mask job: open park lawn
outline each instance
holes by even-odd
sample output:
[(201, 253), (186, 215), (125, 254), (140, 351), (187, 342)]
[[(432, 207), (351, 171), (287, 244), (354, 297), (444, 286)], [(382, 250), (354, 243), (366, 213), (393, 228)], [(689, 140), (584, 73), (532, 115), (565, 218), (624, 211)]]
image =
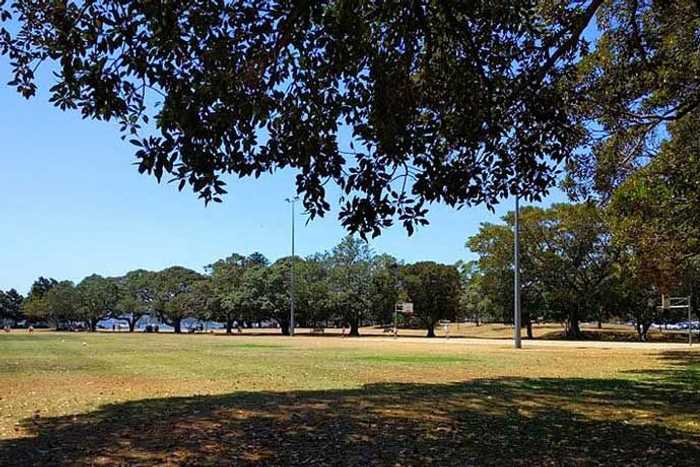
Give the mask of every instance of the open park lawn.
[(700, 352), (676, 345), (665, 349), (585, 347), (575, 344), (511, 350), (507, 344), (479, 345), (465, 341), (368, 338), (186, 335), (18, 333), (0, 335), (0, 465), (123, 464), (328, 465), (700, 465)]

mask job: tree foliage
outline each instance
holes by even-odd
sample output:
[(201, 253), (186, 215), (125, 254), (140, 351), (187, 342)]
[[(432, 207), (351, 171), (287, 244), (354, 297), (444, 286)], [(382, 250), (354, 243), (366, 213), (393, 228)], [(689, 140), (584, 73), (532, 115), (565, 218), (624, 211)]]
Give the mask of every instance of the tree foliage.
[(141, 318), (154, 312), (155, 291), (154, 278), (154, 273), (141, 269), (131, 271), (124, 276), (114, 279), (118, 292), (118, 300), (114, 307), (113, 317), (120, 320), (126, 321), (129, 327), (129, 331), (133, 332), (137, 323)]
[(684, 120), (671, 126), (671, 139), (662, 146), (658, 156), (616, 190), (608, 208), (609, 218), (616, 238), (624, 248), (633, 249), (640, 262), (638, 266), (641, 275), (665, 292), (680, 286), (686, 273), (700, 253), (700, 194), (697, 177), (700, 172), (700, 140), (697, 135), (700, 130), (700, 120)]
[(76, 290), (79, 296), (80, 305), (77, 311), (80, 318), (87, 323), (90, 330), (94, 332), (99, 321), (111, 315), (115, 312), (119, 299), (119, 291), (117, 286), (112, 280), (104, 278), (96, 274), (94, 274), (85, 278), (77, 285)]
[[(598, 11), (597, 28), (600, 34), (591, 53), (583, 57), (578, 66), (577, 79), (568, 85), (584, 98), (576, 100), (578, 105), (576, 112), (589, 129), (591, 153), (583, 151), (570, 161), (571, 176), (567, 184), (573, 194), (580, 196), (598, 195), (603, 201), (607, 200), (618, 186), (659, 154), (659, 142), (667, 140), (674, 127), (697, 124), (700, 113), (700, 60), (698, 56), (700, 37), (697, 32), (700, 25), (700, 3), (694, 0), (659, 1), (614, 0), (602, 3)], [(688, 171), (687, 175), (697, 181), (697, 172)]]
[(435, 337), (434, 326), (441, 320), (454, 320), (458, 313), (461, 290), (461, 282), (458, 270), (454, 267), (427, 261), (404, 266), (401, 272), (402, 282), (408, 296), (413, 305), (416, 316), (427, 329), (427, 337)]
[(230, 334), (234, 323), (253, 319), (252, 308), (254, 310), (255, 290), (251, 290), (250, 285), (246, 280), (246, 276), (252, 268), (265, 268), (270, 262), (261, 254), (256, 252), (247, 257), (235, 253), (225, 259), (219, 260), (209, 265), (205, 268), (209, 274), (212, 294), (212, 318), (224, 322), (226, 326), (226, 332)]
[[(616, 251), (608, 226), (598, 208), (590, 203), (576, 205), (558, 204), (546, 209), (530, 207), (523, 209), (521, 215), (521, 264), (523, 321), (526, 325), (539, 316), (567, 323), (567, 334), (571, 337), (581, 337), (579, 322), (586, 316), (599, 317), (609, 306), (609, 296), (606, 292), (612, 277)], [(512, 315), (513, 265), (513, 213), (504, 217), (505, 224), (483, 224), (479, 233), (468, 240), (468, 247), (480, 256), (479, 270), (482, 275), (482, 286), (494, 305), (499, 306), (505, 316)]]
[(80, 295), (73, 282), (69, 281), (53, 281), (50, 288), (41, 293), (34, 292), (30, 294), (30, 298), (24, 303), (24, 312), (30, 320), (48, 322), (52, 323), (59, 329), (66, 327), (72, 322), (83, 320), (76, 313), (82, 304)]
[(24, 298), (21, 294), (14, 289), (11, 289), (7, 291), (0, 290), (0, 322), (7, 321), (16, 322), (23, 318), (22, 305)]
[(203, 276), (195, 271), (179, 266), (174, 266), (155, 273), (153, 283), (155, 294), (154, 310), (162, 321), (173, 327), (176, 333), (180, 333), (182, 329), (182, 319), (189, 317), (196, 316), (206, 310), (208, 304), (207, 297), (198, 286), (199, 282), (203, 281)]
[(349, 325), (351, 337), (359, 335), (359, 328), (373, 307), (373, 280), (376, 270), (374, 262), (375, 254), (367, 243), (355, 237), (348, 235), (327, 255), (330, 266), (329, 282), (331, 307), (341, 316), (344, 323)]
[[(290, 2), (274, 0), (232, 0), (212, 2), (159, 2), (96, 0), (85, 2), (17, 2), (2, 7), (2, 19), (16, 21), (16, 28), (4, 28), (0, 34), (0, 51), (10, 58), (14, 76), (10, 84), (26, 97), (36, 94), (36, 70), (43, 61), (52, 61), (55, 72), (50, 101), (60, 108), (78, 110), (84, 117), (118, 121), (135, 148), (139, 171), (161, 178), (172, 176), (182, 190), (188, 184), (206, 201), (219, 201), (226, 192), (222, 175), (254, 176), (288, 166), (297, 170), (296, 186), (311, 217), (329, 212), (325, 182), (332, 181), (342, 189), (340, 220), (352, 232), (379, 234), (380, 229), (398, 220), (411, 232), (416, 224), (426, 223), (427, 205), (435, 201), (457, 206), (495, 202), (514, 190), (536, 199), (556, 182), (556, 165), (574, 152), (583, 134), (570, 110), (579, 95), (561, 83), (575, 81), (575, 66), (588, 46), (582, 35), (604, 0), (538, 1), (402, 2), (329, 0), (314, 2)], [(338, 133), (351, 135), (348, 147), (339, 145)]]

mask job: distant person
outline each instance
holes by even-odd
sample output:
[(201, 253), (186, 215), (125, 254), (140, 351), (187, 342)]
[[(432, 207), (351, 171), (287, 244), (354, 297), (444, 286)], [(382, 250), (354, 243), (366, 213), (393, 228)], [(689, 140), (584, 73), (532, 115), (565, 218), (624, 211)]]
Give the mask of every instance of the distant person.
[(236, 326), (237, 332), (238, 334), (242, 334), (242, 328), (240, 324), (237, 324)]
[(32, 334), (34, 331), (33, 325), (29, 325), (28, 329), (28, 333)]
[(343, 336), (341, 337), (345, 337), (346, 335), (346, 325), (347, 324), (343, 323), (341, 335)]

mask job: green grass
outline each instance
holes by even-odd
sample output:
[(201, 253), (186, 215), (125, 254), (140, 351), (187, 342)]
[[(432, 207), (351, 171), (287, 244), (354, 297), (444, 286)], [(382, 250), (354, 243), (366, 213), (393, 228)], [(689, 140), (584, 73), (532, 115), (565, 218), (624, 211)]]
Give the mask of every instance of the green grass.
[(480, 464), (553, 465), (639, 464), (652, 465), (695, 465), (700, 455), (700, 351), (644, 351), (629, 349), (534, 348), (517, 351), (505, 347), (473, 346), (457, 343), (412, 343), (330, 338), (233, 337), (200, 335), (55, 334), (45, 333), (0, 335), (0, 464), (170, 464), (351, 465), (459, 465)]

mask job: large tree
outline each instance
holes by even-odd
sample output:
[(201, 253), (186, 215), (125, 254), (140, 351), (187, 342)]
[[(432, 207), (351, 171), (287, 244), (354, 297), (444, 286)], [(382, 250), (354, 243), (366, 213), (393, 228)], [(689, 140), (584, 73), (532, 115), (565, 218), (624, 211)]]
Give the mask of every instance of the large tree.
[(619, 252), (613, 242), (609, 227), (600, 209), (592, 203), (558, 204), (544, 211), (532, 210), (536, 223), (525, 222), (523, 229), (532, 240), (526, 253), (533, 262), (543, 281), (542, 293), (552, 316), (558, 316), (567, 326), (567, 336), (577, 338), (582, 336), (579, 324), (584, 318), (601, 320), (610, 306), (607, 293), (613, 273), (613, 268)]
[(227, 335), (231, 333), (234, 322), (240, 322), (250, 317), (248, 311), (250, 311), (249, 303), (250, 297), (250, 291), (244, 279), (247, 270), (251, 268), (265, 268), (269, 262), (262, 254), (257, 252), (247, 257), (235, 253), (228, 257), (217, 261), (205, 267), (210, 276), (210, 284), (212, 291), (212, 318), (225, 322)]
[(155, 293), (154, 310), (162, 321), (173, 328), (176, 334), (182, 332), (182, 320), (188, 317), (195, 316), (201, 313), (203, 309), (207, 307), (207, 297), (199, 293), (201, 289), (196, 285), (205, 279), (202, 275), (192, 270), (179, 266), (174, 266), (155, 273), (153, 283)]
[[(275, 261), (269, 268), (256, 268), (247, 276), (246, 281), (247, 296), (246, 301), (251, 301), (250, 293), (258, 293), (257, 299), (253, 298), (260, 314), (267, 319), (271, 319), (277, 322), (283, 335), (289, 335), (291, 320), (290, 314), (291, 286), (291, 273), (292, 257), (285, 257)], [(301, 303), (300, 292), (303, 288), (303, 277), (296, 273), (295, 278), (295, 304)], [(299, 271), (303, 259), (295, 258), (295, 272)], [(297, 307), (295, 321), (299, 322), (301, 317), (302, 309)]]
[(82, 315), (79, 311), (82, 305), (80, 295), (73, 282), (69, 281), (61, 281), (51, 285), (49, 289), (42, 293), (33, 292), (30, 298), (24, 304), (23, 309), (28, 318), (33, 321), (42, 321), (52, 323), (60, 330), (72, 322), (79, 321), (83, 321)]
[(133, 332), (138, 321), (144, 316), (154, 312), (153, 308), (156, 295), (154, 281), (154, 273), (149, 271), (140, 269), (131, 271), (124, 276), (114, 279), (118, 289), (118, 300), (114, 309), (114, 317), (127, 322), (129, 327), (129, 332)]
[(300, 325), (316, 328), (321, 327), (332, 317), (333, 309), (330, 297), (330, 286), (329, 277), (331, 272), (325, 255), (321, 254), (309, 257), (295, 263), (295, 279), (296, 305), (300, 315), (297, 321)]
[(435, 337), (434, 327), (441, 319), (454, 320), (457, 315), (459, 307), (461, 290), (461, 282), (459, 273), (456, 267), (428, 261), (402, 267), (402, 274), (403, 285), (410, 300), (413, 304), (415, 315), (427, 329), (427, 337)]
[(77, 290), (81, 305), (78, 310), (80, 318), (86, 323), (89, 330), (93, 332), (96, 331), (97, 323), (101, 320), (112, 315), (115, 311), (119, 298), (119, 293), (117, 285), (111, 280), (96, 274), (93, 274), (82, 280), (77, 286)]
[(391, 255), (385, 254), (381, 254), (372, 258), (371, 271), (370, 296), (370, 317), (376, 323), (386, 324), (393, 322), (395, 306), (405, 294), (400, 276), (400, 270), (403, 264)]
[[(477, 234), (469, 238), (466, 246), (480, 257), (477, 264), (478, 275), (470, 283), (472, 294), (476, 291), (482, 295), (478, 297), (473, 295), (469, 299), (472, 308), (483, 300), (487, 300), (491, 307), (495, 319), (508, 323), (513, 322), (514, 256), (513, 216), (509, 214), (503, 218), (505, 224), (496, 224), (484, 223)], [(530, 238), (531, 229), (523, 228), (521, 240), (522, 250), (521, 261), (522, 323), (526, 328), (528, 337), (532, 338), (532, 320), (544, 311), (542, 305), (542, 275), (530, 252), (538, 248)], [(522, 224), (529, 223), (538, 224), (529, 208), (524, 208), (522, 212)]]
[[(182, 188), (188, 184), (204, 199), (218, 201), (225, 192), (222, 174), (254, 176), (289, 166), (297, 170), (296, 186), (311, 217), (329, 212), (325, 182), (334, 181), (342, 190), (339, 215), (346, 228), (366, 234), (399, 220), (410, 232), (416, 223), (426, 223), (427, 204), (437, 201), (456, 207), (482, 202), (491, 205), (512, 191), (537, 198), (556, 182), (556, 165), (572, 153), (581, 141), (582, 129), (570, 111), (582, 96), (561, 83), (576, 82), (575, 66), (588, 46), (583, 34), (604, 0), (447, 1), (400, 2), (331, 0), (294, 2), (274, 0), (228, 0), (213, 2), (159, 2), (94, 0), (82, 2), (15, 2), (2, 8), (1, 19), (14, 21), (0, 33), (0, 51), (10, 58), (14, 76), (11, 83), (26, 97), (36, 94), (36, 72), (42, 61), (52, 61), (51, 102), (63, 109), (76, 109), (85, 117), (117, 121), (135, 146), (139, 170), (160, 178), (172, 175)], [(343, 145), (338, 141), (341, 131), (351, 139)]]
[(366, 242), (358, 238), (348, 235), (326, 256), (330, 264), (329, 284), (330, 302), (334, 312), (340, 316), (345, 323), (350, 325), (350, 336), (359, 336), (359, 328), (365, 319), (370, 316), (376, 298), (373, 293), (374, 276), (377, 270), (375, 262), (375, 253)]
[[(599, 319), (610, 306), (607, 292), (612, 276), (617, 250), (601, 210), (591, 203), (574, 205), (558, 204), (546, 209), (530, 207), (523, 209), (521, 217), (522, 241), (521, 274), (523, 287), (523, 316), (528, 324), (536, 315), (565, 322), (567, 336), (577, 338), (582, 336), (579, 324), (585, 317)], [(468, 247), (480, 256), (479, 269), (484, 276), (484, 285), (490, 296), (492, 303), (499, 305), (507, 316), (512, 314), (513, 238), (513, 213), (504, 217), (505, 224), (484, 224), (477, 235), (469, 239)]]

